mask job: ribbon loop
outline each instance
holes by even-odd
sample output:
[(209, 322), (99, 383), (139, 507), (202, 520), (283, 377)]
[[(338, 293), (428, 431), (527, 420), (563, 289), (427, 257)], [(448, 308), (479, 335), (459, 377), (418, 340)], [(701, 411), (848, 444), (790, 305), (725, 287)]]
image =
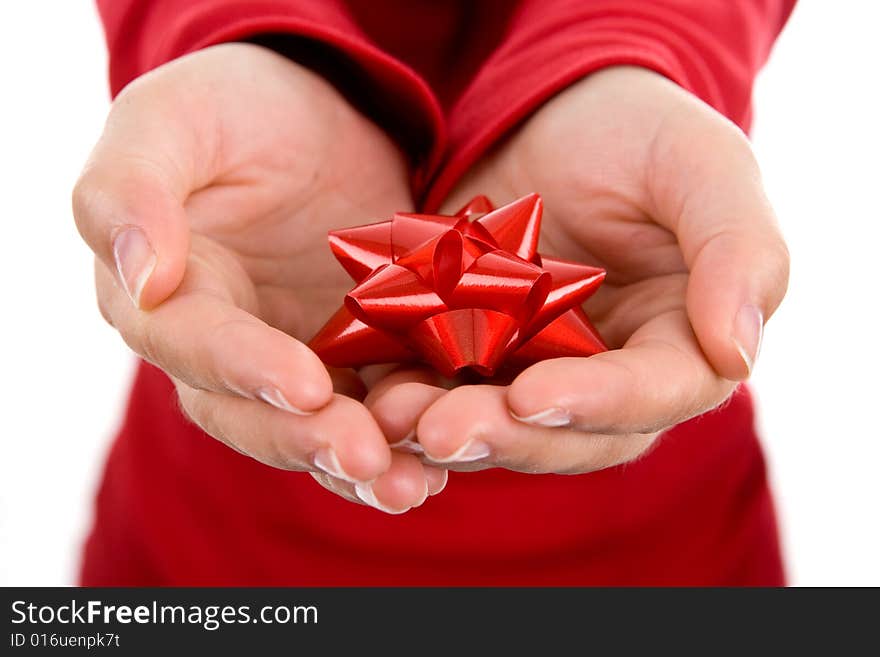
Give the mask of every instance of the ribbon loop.
[(328, 234), (328, 239), (332, 252), (343, 267), (355, 281), (359, 283), (377, 268), (392, 262), (393, 257), (391, 231), (392, 224), (390, 220), (378, 223), (332, 231)]
[(423, 361), (449, 377), (466, 367), (483, 376), (491, 376), (505, 363), (519, 368), (542, 359), (560, 356), (588, 356), (607, 349), (580, 305), (600, 287), (605, 270), (583, 264), (540, 255), (537, 251), (543, 202), (535, 193), (495, 210), (486, 197), (476, 197), (454, 216), (397, 213), (388, 221), (330, 232), (331, 250), (357, 284), (345, 297), (343, 306), (310, 342), (312, 348), (329, 366), (356, 367), (372, 363)]
[(446, 309), (444, 302), (431, 288), (427, 287), (415, 273), (398, 265), (385, 265), (348, 293), (345, 299), (345, 305), (353, 315), (366, 324), (387, 330), (398, 331), (407, 329), (423, 319)]
[(516, 320), (508, 315), (491, 310), (467, 308), (447, 311), (433, 316), (417, 324), (410, 334), (413, 344), (425, 359), (444, 376), (451, 377), (464, 368), (470, 368), (484, 376), (491, 376), (499, 365), (505, 355), (505, 347), (516, 328)]
[(446, 300), (451, 308), (483, 308), (495, 310), (516, 317), (530, 320), (535, 313), (543, 304), (550, 290), (551, 284), (551, 276), (534, 265), (517, 257), (499, 250), (495, 250), (478, 257), (462, 275), (457, 285)]

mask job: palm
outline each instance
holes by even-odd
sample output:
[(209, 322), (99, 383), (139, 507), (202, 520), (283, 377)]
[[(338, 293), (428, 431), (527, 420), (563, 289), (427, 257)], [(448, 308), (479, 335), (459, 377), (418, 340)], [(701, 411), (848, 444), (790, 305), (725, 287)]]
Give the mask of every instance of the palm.
[(787, 260), (747, 142), (735, 126), (666, 79), (645, 69), (614, 67), (589, 76), (548, 102), (503, 144), (470, 171), (450, 196), (443, 211), (451, 211), (477, 193), (487, 194), (497, 205), (534, 191), (545, 199), (540, 252), (603, 267), (608, 273), (605, 283), (585, 307), (612, 350), (589, 358), (551, 358), (527, 368), (508, 385), (463, 385), (450, 391), (401, 385), (367, 398), (379, 420), (404, 436), (408, 428), (396, 420), (413, 401), (424, 410), (410, 422), (427, 457), (458, 469), (501, 467), (527, 472), (588, 472), (635, 458), (647, 448), (661, 431), (721, 403), (750, 369), (760, 340), (762, 312), (771, 313), (783, 293)]
[(678, 242), (673, 234), (650, 217), (651, 201), (647, 180), (651, 171), (653, 131), (659, 129), (659, 119), (646, 114), (643, 107), (611, 113), (591, 96), (584, 82), (549, 103), (502, 147), (477, 166), (450, 198), (447, 209), (451, 209), (473, 194), (484, 193), (499, 204), (532, 192), (541, 193), (546, 208), (542, 225), (541, 252), (605, 268), (608, 274), (604, 285), (585, 307), (610, 346), (619, 347), (640, 327), (662, 312), (684, 308), (687, 272)]
[(351, 371), (328, 371), (305, 343), (336, 308), (351, 283), (330, 254), (327, 230), (365, 223), (411, 206), (404, 159), (378, 127), (356, 112), (332, 86), (310, 71), (260, 46), (227, 43), (184, 56), (137, 79), (117, 96), (102, 135), (74, 192), (74, 209), (81, 232), (96, 252), (97, 296), (104, 315), (136, 352), (166, 372), (175, 384), (183, 411), (207, 433), (248, 456), (281, 469), (310, 471), (323, 485), (344, 497), (395, 513), (418, 505), (445, 485), (445, 472), (422, 466), (413, 455), (393, 454), (381, 429), (357, 397), (363, 396), (363, 385)]
[[(402, 157), (387, 137), (377, 127), (351, 109), (328, 84), (300, 70), (269, 60), (260, 63), (262, 73), (256, 85), (245, 60), (239, 69), (227, 67), (209, 93), (200, 94), (192, 111), (213, 120), (214, 155), (210, 183), (186, 201), (193, 235), (191, 266), (208, 263), (241, 288), (248, 310), (265, 321), (301, 339), (308, 339), (333, 311), (351, 282), (329, 253), (326, 237), (329, 229), (369, 222), (411, 205)], [(263, 59), (272, 55), (254, 53)]]

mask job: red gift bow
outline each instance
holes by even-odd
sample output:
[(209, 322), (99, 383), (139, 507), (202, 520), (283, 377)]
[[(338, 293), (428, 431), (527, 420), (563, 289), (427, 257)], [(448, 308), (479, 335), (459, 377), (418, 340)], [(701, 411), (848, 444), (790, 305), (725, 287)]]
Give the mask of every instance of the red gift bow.
[(331, 251), (357, 284), (345, 297), (344, 304), (310, 342), (310, 346), (326, 364), (339, 367), (357, 367), (378, 363), (423, 361), (449, 377), (467, 367), (484, 376), (492, 376), (503, 363), (520, 368), (544, 359), (565, 356), (589, 356), (608, 349), (580, 305), (597, 290), (605, 276), (605, 270), (536, 253), (542, 213), (542, 198), (533, 193), (496, 210), (485, 196), (477, 196), (454, 216), (396, 213), (391, 220), (329, 232)]

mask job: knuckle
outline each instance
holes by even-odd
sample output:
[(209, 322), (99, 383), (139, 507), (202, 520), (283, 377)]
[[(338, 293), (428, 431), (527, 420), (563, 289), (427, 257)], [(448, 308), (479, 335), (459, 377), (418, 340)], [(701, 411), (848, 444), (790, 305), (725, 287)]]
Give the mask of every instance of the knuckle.
[[(123, 302), (110, 300), (105, 287), (103, 294), (100, 290), (98, 296), (99, 307), (109, 315), (108, 321), (118, 332), (127, 346), (141, 358), (175, 377), (183, 374), (185, 368), (177, 367), (172, 355), (170, 347), (156, 316), (142, 313), (133, 307), (126, 298)], [(125, 294), (117, 289), (112, 294)]]
[(98, 308), (99, 312), (106, 323), (111, 327), (116, 328), (114, 321), (106, 302), (102, 295), (98, 294), (96, 297), (96, 301)]
[(648, 422), (637, 429), (641, 432), (647, 434), (658, 432), (685, 421), (713, 408), (718, 402), (718, 387), (724, 384), (724, 380), (707, 367), (702, 358), (677, 345), (662, 343), (669, 355), (670, 369), (680, 371), (682, 375), (672, 380), (672, 385), (662, 385), (663, 395), (657, 410), (665, 408), (665, 412), (659, 412), (654, 422)]
[(780, 235), (771, 246), (771, 255), (769, 259), (773, 264), (773, 270), (771, 276), (771, 295), (772, 311), (779, 304), (787, 291), (790, 277), (791, 258), (789, 249), (783, 238)]
[(241, 343), (243, 334), (251, 328), (253, 324), (251, 320), (244, 318), (228, 318), (215, 323), (206, 328), (203, 338), (198, 341), (201, 360), (209, 371), (217, 372), (222, 380), (226, 378), (224, 371), (228, 366), (228, 358), (222, 356), (228, 352), (230, 345)]
[(74, 186), (71, 196), (71, 202), (75, 223), (80, 234), (86, 239), (91, 228), (91, 224), (99, 206), (103, 195), (101, 186), (97, 182), (93, 173), (93, 168), (87, 165)]
[(95, 294), (96, 302), (100, 313), (104, 320), (113, 328), (117, 328), (112, 313), (112, 304), (113, 287), (115, 284), (110, 277), (107, 269), (101, 261), (96, 257), (94, 263), (94, 272)]
[(118, 313), (113, 316), (114, 326), (126, 345), (136, 354), (148, 362), (156, 364), (155, 358), (152, 353), (148, 345), (145, 346), (145, 341), (142, 334), (135, 328), (134, 323), (130, 317)]
[(128, 345), (145, 359), (172, 375), (181, 379), (196, 390), (212, 390), (228, 388), (229, 377), (224, 376), (223, 369), (229, 367), (223, 355), (222, 342), (216, 342), (214, 329), (209, 325), (200, 331), (200, 327), (180, 324), (184, 309), (192, 316), (197, 314), (185, 304), (183, 299), (171, 299), (153, 312), (145, 313), (136, 310), (129, 304), (125, 304), (126, 321), (120, 332)]

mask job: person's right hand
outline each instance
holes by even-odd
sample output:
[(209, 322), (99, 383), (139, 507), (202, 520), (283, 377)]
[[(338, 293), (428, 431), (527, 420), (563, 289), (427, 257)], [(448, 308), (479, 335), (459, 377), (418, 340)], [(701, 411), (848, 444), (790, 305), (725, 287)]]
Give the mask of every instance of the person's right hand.
[(331, 255), (326, 240), (327, 229), (367, 223), (412, 206), (403, 158), (381, 129), (353, 110), (328, 83), (295, 63), (257, 45), (231, 44), (213, 47), (171, 62), (136, 80), (119, 94), (113, 105), (103, 133), (74, 190), (74, 215), (82, 236), (96, 254), (96, 283), (100, 310), (134, 351), (172, 376), (185, 413), (211, 436), (268, 465), (291, 470), (309, 470), (321, 484), (346, 498), (396, 513), (418, 505), (445, 485), (446, 471), (423, 465), (415, 456), (392, 451), (373, 417), (360, 402), (362, 384), (353, 371), (328, 373), (316, 355), (298, 339), (308, 339), (337, 307), (351, 283)]

